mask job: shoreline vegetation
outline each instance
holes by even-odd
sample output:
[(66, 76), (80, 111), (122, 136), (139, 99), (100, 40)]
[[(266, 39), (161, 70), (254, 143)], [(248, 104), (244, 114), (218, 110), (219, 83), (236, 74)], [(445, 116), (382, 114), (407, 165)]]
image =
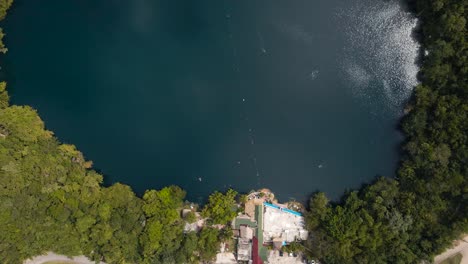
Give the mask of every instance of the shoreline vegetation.
[[(233, 235), (228, 224), (237, 214), (237, 203), (246, 197), (231, 189), (224, 193), (214, 191), (202, 209), (185, 200), (185, 191), (176, 186), (146, 191), (142, 197), (137, 197), (129, 186), (118, 183), (108, 187), (102, 186), (103, 177), (91, 168), (91, 163), (72, 145), (60, 143), (46, 127), (35, 110), (28, 106), (9, 105), (6, 83), (0, 83), (0, 259), (2, 263), (20, 263), (24, 260), (50, 251), (69, 256), (85, 255), (94, 261), (103, 261), (107, 263), (201, 263), (213, 260), (221, 242), (229, 241)], [(468, 151), (467, 147), (468, 127), (468, 51), (466, 23), (468, 2), (464, 0), (415, 0), (409, 2), (420, 21), (421, 46), (424, 54), (419, 75), (421, 83), (415, 89), (406, 114), (401, 121), (401, 128), (406, 136), (397, 179), (381, 178), (359, 190), (346, 193), (340, 202), (331, 204), (324, 193), (314, 193), (305, 214), (309, 238), (304, 244), (309, 259), (318, 259), (324, 263), (419, 263), (433, 260), (434, 256), (450, 246), (453, 240), (468, 232)], [(185, 224), (198, 220), (194, 214), (180, 215), (180, 209), (197, 210), (206, 221), (205, 226), (198, 232), (184, 232)], [(4, 17), (13, 0), (0, 0), (0, 20)], [(6, 53), (6, 48), (1, 43), (0, 50)]]

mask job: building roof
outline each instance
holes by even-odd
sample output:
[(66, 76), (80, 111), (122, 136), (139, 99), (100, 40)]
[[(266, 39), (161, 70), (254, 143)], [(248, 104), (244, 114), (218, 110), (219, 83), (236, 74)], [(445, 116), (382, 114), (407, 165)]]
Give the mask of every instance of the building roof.
[(240, 227), (240, 225), (245, 225), (250, 227), (253, 228), (257, 227), (257, 223), (255, 221), (251, 221), (249, 217), (246, 217), (240, 216), (235, 218), (234, 223), (233, 229), (239, 229)]
[(249, 240), (253, 238), (253, 232), (252, 228), (249, 227), (244, 225), (241, 225), (240, 228), (240, 237), (243, 238), (249, 239)]
[(256, 237), (254, 237), (253, 240), (253, 245), (252, 256), (253, 264), (263, 264), (263, 262), (260, 256), (259, 255), (259, 250), (258, 241)]
[(263, 206), (261, 205), (257, 205), (255, 209), (255, 220), (256, 218), (258, 228), (256, 230), (256, 236), (258, 240), (259, 245), (263, 245)]
[(252, 251), (252, 245), (250, 241), (251, 240), (240, 238), (238, 242), (237, 251), (237, 259), (241, 261), (248, 261), (251, 259)]
[(255, 235), (258, 241), (257, 243), (258, 245), (258, 254), (263, 261), (267, 261), (267, 254), (268, 252), (267, 248), (263, 246), (263, 241), (264, 243), (263, 236), (263, 230), (264, 226), (263, 225), (264, 209), (263, 205), (257, 205), (255, 209), (255, 217), (258, 226), (256, 230), (256, 234)]
[(280, 238), (286, 242), (292, 242), (298, 239), (303, 240), (307, 240), (308, 233), (305, 227), (305, 222), (304, 217), (293, 214), (284, 210), (280, 210), (272, 206), (265, 206), (263, 224), (264, 224), (263, 233), (264, 242), (273, 242), (273, 238)]

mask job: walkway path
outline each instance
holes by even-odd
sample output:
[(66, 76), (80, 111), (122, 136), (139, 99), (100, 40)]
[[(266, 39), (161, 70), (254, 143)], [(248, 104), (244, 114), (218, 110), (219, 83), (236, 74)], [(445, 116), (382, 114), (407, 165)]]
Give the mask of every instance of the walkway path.
[(442, 262), (444, 260), (457, 254), (457, 253), (461, 253), (463, 256), (462, 260), (461, 260), (460, 264), (468, 264), (468, 236), (465, 236), (462, 240), (458, 240), (454, 242), (454, 247), (445, 251), (445, 252), (435, 257), (434, 262), (434, 264), (438, 264)]
[[(37, 256), (27, 260), (22, 263), (25, 264), (43, 264), (49, 262), (58, 261), (62, 261), (66, 263), (75, 264), (95, 264), (95, 262), (88, 259), (87, 257), (83, 256), (77, 256), (70, 258), (64, 255), (59, 255), (52, 252), (47, 252), (45, 255)], [(104, 262), (100, 262), (101, 264), (105, 264)]]

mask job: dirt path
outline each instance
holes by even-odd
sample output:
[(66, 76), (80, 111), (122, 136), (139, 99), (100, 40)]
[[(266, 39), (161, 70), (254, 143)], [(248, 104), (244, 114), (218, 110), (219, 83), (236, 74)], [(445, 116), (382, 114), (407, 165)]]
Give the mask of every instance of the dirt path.
[(463, 257), (460, 263), (461, 264), (468, 264), (468, 236), (465, 236), (462, 240), (458, 240), (454, 243), (454, 247), (451, 248), (447, 250), (443, 253), (435, 257), (434, 262), (434, 264), (438, 264), (444, 260), (459, 253), (460, 253), (464, 256)]
[[(83, 256), (78, 256), (70, 258), (66, 257), (68, 256), (60, 255), (56, 254), (52, 252), (47, 252), (47, 254), (39, 256), (34, 257), (23, 262), (23, 264), (42, 264), (48, 262), (60, 261), (72, 264), (94, 264), (95, 262), (88, 259), (87, 257)], [(106, 263), (101, 262), (101, 264), (105, 264)]]

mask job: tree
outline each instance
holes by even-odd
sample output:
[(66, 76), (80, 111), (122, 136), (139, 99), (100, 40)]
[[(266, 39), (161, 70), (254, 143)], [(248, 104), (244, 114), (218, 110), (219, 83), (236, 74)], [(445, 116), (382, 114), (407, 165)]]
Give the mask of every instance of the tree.
[(7, 11), (11, 6), (13, 2), (13, 0), (0, 0), (0, 20), (3, 20), (5, 17), (7, 13)]
[[(423, 260), (430, 261), (434, 255), (451, 245), (451, 241), (468, 230), (467, 214), (468, 210), (467, 170), (468, 166), (468, 86), (466, 4), (458, 0), (415, 0), (415, 12), (421, 20), (421, 44), (430, 54), (422, 59), (421, 84), (417, 86), (407, 114), (400, 125), (406, 136), (397, 179), (381, 178), (357, 191), (349, 192), (339, 203), (331, 204), (323, 193), (315, 194), (310, 201), (310, 209), (306, 216), (310, 236), (306, 244), (310, 258), (319, 258), (326, 263), (419, 263)], [(175, 186), (147, 191), (140, 200), (127, 185), (115, 184), (109, 187), (101, 186), (103, 177), (91, 168), (91, 163), (72, 145), (61, 144), (45, 126), (35, 110), (27, 106), (9, 106), (5, 82), (0, 82), (0, 256), (2, 263), (20, 263), (25, 259), (52, 250), (61, 254), (71, 255), (84, 254), (95, 260), (103, 260), (109, 263), (193, 263), (212, 260), (215, 256), (221, 240), (228, 239), (231, 234), (229, 227), (221, 230), (207, 226), (198, 234), (182, 232), (185, 222), (179, 215), (186, 192)], [(214, 192), (201, 213), (217, 224), (225, 224), (234, 218), (236, 191), (230, 190), (225, 194)], [(12, 4), (12, 0), (0, 0), (0, 20), (4, 18), (6, 11)], [(7, 49), (0, 42), (0, 53)]]
[(180, 216), (180, 211), (182, 207), (185, 194), (183, 190), (176, 186), (164, 187), (159, 191), (152, 190), (145, 192), (143, 198), (144, 204), (142, 207), (146, 218), (146, 222), (144, 230), (139, 239), (141, 247), (143, 248), (143, 255), (146, 263), (150, 263), (164, 260), (168, 261), (168, 256), (173, 255), (177, 251), (180, 246), (184, 223)]
[(189, 232), (184, 235), (183, 241), (179, 250), (176, 256), (176, 263), (196, 263), (199, 257), (197, 256), (199, 255), (198, 248), (198, 237), (196, 233), (194, 232)]
[(187, 222), (191, 224), (192, 223), (196, 222), (197, 220), (197, 218), (194, 212), (191, 211), (186, 214), (185, 219)]
[(309, 230), (312, 230), (316, 228), (320, 225), (320, 221), (328, 214), (330, 210), (329, 205), (329, 201), (325, 194), (321, 192), (314, 194), (312, 198), (310, 200), (309, 206), (309, 210), (306, 215), (307, 225)]
[(218, 251), (220, 243), (219, 238), (218, 240), (219, 230), (215, 228), (206, 227), (201, 230), (199, 237), (198, 244), (201, 259), (204, 260), (209, 261), (213, 259)]
[(236, 202), (235, 198), (238, 193), (230, 188), (225, 195), (217, 191), (210, 195), (208, 202), (205, 206), (202, 211), (202, 216), (212, 219), (213, 223), (218, 224), (225, 224), (232, 220), (236, 216), (236, 212), (235, 205), (236, 207)]
[[(3, 109), (9, 106), (9, 97), (7, 92), (6, 91), (6, 82), (0, 82), (0, 109)], [(0, 132), (1, 134), (1, 130)]]

